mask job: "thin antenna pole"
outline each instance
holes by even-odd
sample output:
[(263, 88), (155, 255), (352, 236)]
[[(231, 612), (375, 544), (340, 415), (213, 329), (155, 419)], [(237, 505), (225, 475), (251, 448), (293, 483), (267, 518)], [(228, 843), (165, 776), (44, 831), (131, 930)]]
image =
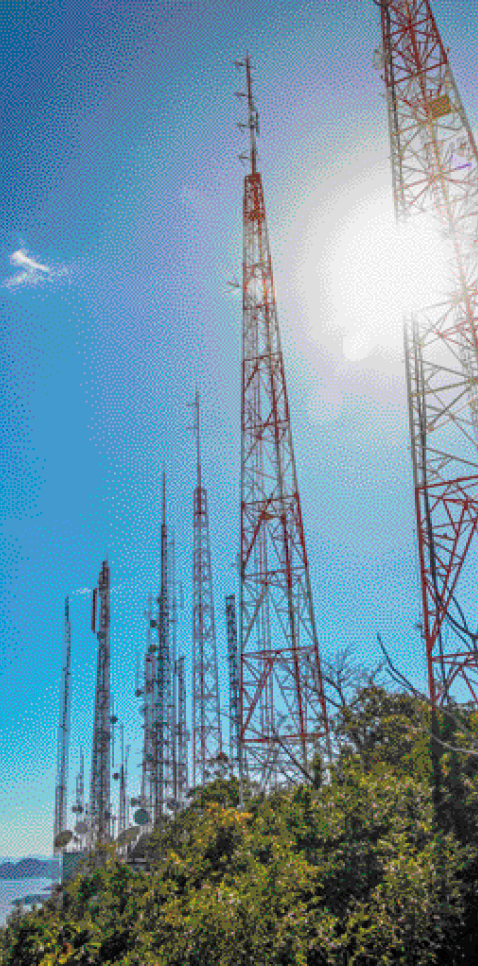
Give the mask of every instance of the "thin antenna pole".
[(197, 452), (197, 487), (201, 489), (201, 463), (200, 440), (200, 398), (198, 390), (196, 390), (194, 401), (195, 413), (195, 419), (194, 432), (196, 440)]
[(177, 661), (176, 657), (177, 645), (177, 612), (175, 542), (173, 533), (169, 546), (170, 550), (169, 558), (170, 564), (171, 622), (172, 633), (171, 638), (171, 670), (172, 674), (170, 699), (171, 703), (171, 711), (169, 727), (172, 746), (172, 796), (176, 805), (178, 801), (178, 767), (177, 744), (177, 717), (178, 713), (177, 702)]
[(67, 799), (68, 763), (70, 720), (70, 705), (71, 701), (70, 686), (71, 660), (71, 627), (69, 611), (69, 598), (65, 597), (65, 602), (63, 647), (64, 645), (64, 665), (62, 671), (62, 682), (60, 698), (60, 717), (58, 730), (57, 777), (55, 800), (54, 838), (54, 851), (57, 851), (56, 841), (58, 836), (67, 829)]
[(248, 111), (248, 120), (247, 125), (249, 129), (250, 137), (250, 150), (251, 172), (254, 176), (257, 172), (257, 136), (259, 129), (258, 112), (252, 94), (252, 84), (250, 58), (246, 55), (245, 63), (246, 69), (247, 89)]

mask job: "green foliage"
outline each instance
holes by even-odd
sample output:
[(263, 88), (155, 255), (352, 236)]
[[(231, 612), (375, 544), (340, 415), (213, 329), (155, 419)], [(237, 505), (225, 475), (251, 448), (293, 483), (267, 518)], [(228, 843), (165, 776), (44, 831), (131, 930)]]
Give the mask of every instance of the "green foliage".
[[(111, 853), (102, 868), (87, 870), (65, 889), (61, 909), (51, 901), (45, 909), (14, 917), (0, 934), (0, 966), (100, 966), (253, 966), (433, 966), (456, 966), (473, 961), (477, 943), (478, 770), (474, 759), (447, 751), (443, 758), (444, 793), (443, 820), (437, 825), (432, 799), (428, 708), (405, 695), (390, 695), (377, 688), (366, 688), (352, 707), (342, 710), (338, 724), (343, 746), (328, 782), (319, 755), (312, 764), (312, 784), (260, 797), (250, 789), (246, 808), (238, 809), (238, 781), (219, 775), (209, 785), (194, 790), (187, 808), (150, 839), (148, 851), (151, 866), (150, 873), (134, 873)], [(471, 740), (469, 733), (443, 718), (441, 722), (443, 740), (468, 748)], [(477, 730), (473, 714), (467, 713), (466, 726)]]

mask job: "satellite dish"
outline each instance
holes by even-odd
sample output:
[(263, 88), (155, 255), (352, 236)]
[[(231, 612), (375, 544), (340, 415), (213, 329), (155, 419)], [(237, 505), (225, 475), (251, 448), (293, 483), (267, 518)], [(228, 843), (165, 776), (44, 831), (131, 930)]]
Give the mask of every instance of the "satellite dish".
[(139, 826), (144, 826), (150, 822), (150, 817), (149, 813), (146, 809), (140, 808), (134, 814), (134, 822)]
[(73, 837), (73, 833), (68, 830), (64, 830), (56, 835), (54, 841), (54, 847), (58, 849), (62, 849), (66, 847)]
[(86, 822), (82, 821), (79, 822), (75, 824), (75, 832), (80, 835), (85, 835), (88, 830), (88, 826)]
[(135, 840), (139, 833), (139, 827), (138, 826), (134, 827), (131, 827), (122, 831), (118, 837), (117, 841), (119, 845), (127, 844)]

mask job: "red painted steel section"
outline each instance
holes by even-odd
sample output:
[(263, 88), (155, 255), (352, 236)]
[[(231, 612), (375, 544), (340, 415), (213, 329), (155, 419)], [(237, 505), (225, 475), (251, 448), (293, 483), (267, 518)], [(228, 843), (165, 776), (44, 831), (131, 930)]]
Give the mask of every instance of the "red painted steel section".
[(243, 321), (241, 435), (241, 529), (240, 562), (241, 593), (240, 608), (239, 733), (243, 762), (250, 778), (263, 782), (294, 780), (294, 766), (288, 750), (307, 767), (315, 743), (323, 738), (330, 752), (328, 720), (320, 664), (291, 431), (289, 407), (274, 288), (262, 179), (257, 167), (258, 114), (252, 95), (249, 58), (245, 62), (247, 82), (248, 126), (250, 137), (250, 172), (245, 176), (243, 208)]
[(476, 251), (478, 236), (478, 156), (475, 141), (448, 60), (429, 0), (384, 0), (381, 5), (382, 47), (380, 52), (387, 97), (396, 213), (399, 224), (428, 217), (449, 246), (450, 282), (439, 304), (417, 308), (405, 321), (405, 338), (409, 407), (424, 633), (431, 700), (438, 705), (449, 699), (452, 684), (469, 693), (475, 704), (478, 685), (475, 577), (477, 560), (478, 496), (478, 261)]

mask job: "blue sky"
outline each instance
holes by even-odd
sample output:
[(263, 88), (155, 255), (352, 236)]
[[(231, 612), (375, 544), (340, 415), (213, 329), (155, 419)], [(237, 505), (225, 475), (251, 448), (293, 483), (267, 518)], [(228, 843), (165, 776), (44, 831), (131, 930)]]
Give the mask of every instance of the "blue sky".
[[(1, 673), (2, 679), (0, 853), (17, 856), (51, 850), (63, 601), (71, 593), (73, 684), (70, 788), (83, 744), (89, 770), (96, 642), (89, 630), (89, 596), (78, 592), (94, 586), (106, 552), (111, 562), (113, 682), (116, 704), (131, 745), (131, 793), (138, 789), (140, 733), (134, 678), (136, 654), (143, 646), (145, 597), (159, 585), (160, 474), (165, 463), (179, 574), (186, 602), (177, 638), (187, 656), (191, 645), (192, 500), (195, 461), (188, 405), (198, 384), (203, 405), (203, 470), (209, 496), (219, 652), (226, 710), (224, 595), (235, 590), (234, 562), (238, 538), (241, 302), (228, 293), (227, 281), (241, 276), (242, 132), (237, 127), (241, 78), (232, 63), (248, 51), (255, 66), (255, 92), (261, 118), (260, 159), (265, 189), (300, 488), (321, 648), (328, 657), (347, 643), (366, 664), (377, 661), (376, 634), (379, 629), (401, 667), (420, 685), (425, 685), (425, 661), (415, 629), (419, 605), (403, 362), (391, 312), (378, 297), (373, 265), (353, 260), (372, 243), (378, 218), (391, 219), (392, 203), (385, 107), (372, 61), (380, 37), (374, 4), (237, 2), (154, 3), (137, 0), (32, 0), (1, 11), (0, 259), (2, 444)], [(464, 0), (433, 5), (473, 128), (477, 123), (476, 68), (477, 26)], [(375, 313), (376, 344), (361, 358), (349, 346), (369, 313)]]

